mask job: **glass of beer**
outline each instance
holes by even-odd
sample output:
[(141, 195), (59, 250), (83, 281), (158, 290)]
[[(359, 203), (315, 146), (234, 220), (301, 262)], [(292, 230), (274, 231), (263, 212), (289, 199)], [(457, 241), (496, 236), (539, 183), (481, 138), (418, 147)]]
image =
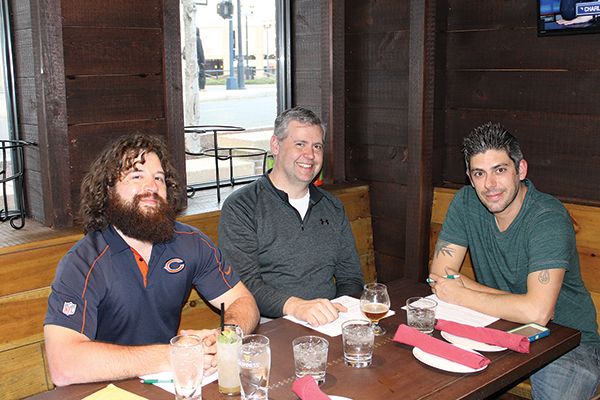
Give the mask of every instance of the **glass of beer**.
[(242, 400), (268, 400), (268, 389), (271, 359), (270, 341), (265, 335), (253, 334), (244, 337), (238, 351), (238, 361)]
[(218, 378), (219, 392), (226, 395), (236, 395), (240, 393), (240, 384), (237, 359), (237, 352), (243, 337), (243, 332), (241, 328), (236, 325), (230, 324), (225, 324), (219, 330), (217, 338), (218, 370)]
[(390, 299), (388, 294), (386, 285), (379, 283), (367, 283), (364, 287), (360, 300), (360, 309), (364, 316), (371, 321), (375, 331), (375, 335), (380, 336), (386, 333), (385, 329), (379, 326), (379, 320), (383, 318), (388, 312), (390, 308)]

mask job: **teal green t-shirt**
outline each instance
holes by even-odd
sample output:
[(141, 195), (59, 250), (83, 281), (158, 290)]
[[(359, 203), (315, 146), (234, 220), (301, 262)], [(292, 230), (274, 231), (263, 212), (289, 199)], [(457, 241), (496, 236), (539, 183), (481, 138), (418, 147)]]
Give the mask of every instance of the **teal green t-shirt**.
[(562, 268), (566, 270), (563, 283), (555, 309), (554, 322), (582, 331), (582, 343), (600, 347), (600, 339), (596, 317), (596, 310), (590, 295), (582, 280), (573, 224), (568, 212), (562, 203), (552, 196), (539, 192), (529, 180), (522, 181), (528, 188), (523, 205), (516, 218), (504, 232), (499, 231), (494, 216), (481, 202), (472, 186), (465, 186), (456, 193), (448, 210), (439, 238), (454, 244), (469, 248), (477, 281), (483, 285), (516, 294), (523, 294), (527, 292), (527, 276), (531, 273), (547, 269)]

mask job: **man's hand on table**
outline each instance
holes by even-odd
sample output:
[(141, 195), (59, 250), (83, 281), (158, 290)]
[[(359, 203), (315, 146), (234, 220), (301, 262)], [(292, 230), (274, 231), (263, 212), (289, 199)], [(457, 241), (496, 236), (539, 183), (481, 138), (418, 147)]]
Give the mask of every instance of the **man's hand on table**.
[(466, 287), (461, 277), (458, 272), (450, 268), (445, 267), (446, 276), (456, 276), (456, 278), (451, 279), (430, 272), (429, 279), (433, 281), (429, 283), (433, 293), (441, 300), (453, 304), (458, 304), (458, 296), (461, 290), (466, 289)]
[(315, 327), (329, 323), (337, 319), (339, 312), (346, 312), (348, 308), (338, 303), (333, 303), (327, 299), (304, 300), (296, 297), (290, 297), (286, 302), (283, 309), (284, 315), (291, 315), (299, 320), (308, 322), (311, 325)]
[(196, 335), (203, 339), (204, 341), (205, 362), (204, 369), (204, 376), (208, 377), (212, 374), (217, 371), (218, 364), (216, 340), (217, 340), (217, 330), (181, 330), (180, 334)]

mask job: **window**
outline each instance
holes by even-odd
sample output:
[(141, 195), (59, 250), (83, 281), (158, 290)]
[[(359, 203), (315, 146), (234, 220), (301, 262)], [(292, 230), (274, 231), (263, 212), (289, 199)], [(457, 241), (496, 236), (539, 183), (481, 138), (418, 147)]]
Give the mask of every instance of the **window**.
[(267, 162), (274, 121), (279, 112), (289, 105), (289, 95), (285, 65), (288, 57), (282, 50), (289, 48), (285, 43), (286, 16), (289, 0), (223, 0), (219, 2), (182, 0), (182, 66), (184, 106), (186, 131), (186, 165), (188, 186), (197, 189), (230, 184), (252, 180), (262, 174)]
[(10, 32), (10, 20), (8, 4), (7, 0), (0, 0), (1, 27), (0, 38), (1, 46), (0, 57), (2, 65), (0, 69), (0, 191), (0, 221), (10, 220), (11, 227), (19, 229), (24, 226), (23, 172), (23, 151), (22, 146), (26, 142), (16, 142), (19, 138), (16, 121), (16, 97), (12, 53), (12, 44)]

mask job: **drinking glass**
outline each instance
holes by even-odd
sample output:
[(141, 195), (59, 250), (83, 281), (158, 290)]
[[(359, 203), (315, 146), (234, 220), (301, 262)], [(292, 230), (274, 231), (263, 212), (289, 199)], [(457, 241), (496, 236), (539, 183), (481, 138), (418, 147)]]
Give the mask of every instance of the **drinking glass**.
[(233, 324), (225, 324), (219, 330), (217, 338), (218, 370), (218, 380), (219, 392), (226, 395), (236, 395), (240, 393), (240, 384), (237, 357), (237, 352), (243, 337), (243, 332), (241, 328)]
[(271, 359), (270, 341), (265, 335), (252, 334), (244, 337), (238, 351), (238, 363), (241, 386), (241, 396), (243, 400), (268, 400), (268, 387)]
[(179, 335), (171, 339), (170, 344), (170, 361), (177, 400), (201, 400), (201, 386), (204, 368), (204, 352), (203, 341), (200, 337), (193, 335)]
[(379, 283), (367, 283), (364, 287), (360, 300), (360, 309), (364, 316), (371, 321), (375, 331), (375, 335), (380, 336), (386, 333), (385, 329), (379, 326), (379, 320), (383, 318), (388, 312), (390, 308), (390, 299), (388, 294), (386, 285)]
[(342, 334), (344, 358), (344, 363), (352, 367), (361, 368), (371, 365), (374, 345), (374, 327), (371, 322), (364, 320), (350, 320), (342, 323)]
[(420, 297), (412, 297), (407, 300), (406, 304), (407, 316), (407, 322), (409, 326), (427, 334), (431, 334), (435, 328), (437, 302), (432, 299)]
[(312, 375), (315, 379), (318, 385), (322, 385), (325, 381), (327, 362), (328, 348), (329, 342), (323, 338), (315, 336), (303, 336), (293, 340), (292, 344), (294, 356), (296, 377), (300, 378), (307, 375)]

